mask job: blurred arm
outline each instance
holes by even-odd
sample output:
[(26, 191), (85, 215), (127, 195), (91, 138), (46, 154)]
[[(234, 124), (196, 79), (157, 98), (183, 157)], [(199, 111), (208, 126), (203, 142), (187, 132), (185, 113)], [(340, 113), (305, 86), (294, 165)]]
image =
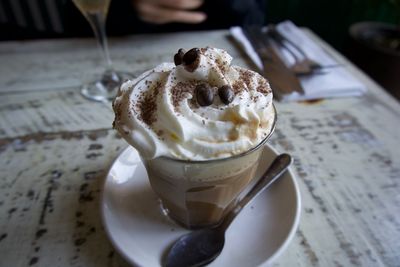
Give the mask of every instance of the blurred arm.
[(192, 10), (199, 8), (203, 4), (203, 0), (131, 0), (134, 7), (138, 15), (143, 21), (155, 24), (163, 24), (175, 22), (182, 23), (195, 24), (203, 22), (206, 18), (206, 14), (202, 12)]

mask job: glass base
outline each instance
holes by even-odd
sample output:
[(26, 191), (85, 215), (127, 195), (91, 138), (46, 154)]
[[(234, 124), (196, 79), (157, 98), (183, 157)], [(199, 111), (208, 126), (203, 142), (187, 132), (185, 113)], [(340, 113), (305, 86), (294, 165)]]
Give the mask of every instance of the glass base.
[(178, 225), (187, 229), (191, 229), (186, 226), (186, 225), (182, 223), (178, 220), (172, 216), (168, 208), (164, 205), (162, 200), (159, 198), (158, 200), (160, 213), (169, 221), (173, 223)]
[(127, 80), (135, 77), (131, 74), (126, 72), (110, 70), (104, 71), (104, 73), (92, 76), (92, 77), (83, 83), (82, 87), (81, 92), (83, 96), (90, 100), (102, 102), (106, 101), (110, 101), (114, 99), (121, 84)]
[(168, 216), (169, 218), (170, 210), (169, 212), (168, 208), (165, 207), (161, 199), (159, 198), (158, 200), (161, 213), (165, 216)]
[(175, 217), (173, 213), (171, 213), (169, 209), (164, 205), (163, 201), (160, 198), (158, 199), (160, 211), (162, 214), (164, 216), (170, 221), (180, 226), (189, 230), (196, 230), (206, 228), (212, 228), (217, 226), (222, 222), (222, 218), (219, 222), (211, 224), (197, 225), (192, 225), (182, 222), (179, 218)]
[(191, 228), (181, 222), (176, 218), (174, 218), (174, 217), (169, 210), (163, 203), (163, 202), (160, 198), (158, 199), (160, 211), (162, 215), (166, 217), (169, 221), (183, 227), (187, 229), (191, 229)]

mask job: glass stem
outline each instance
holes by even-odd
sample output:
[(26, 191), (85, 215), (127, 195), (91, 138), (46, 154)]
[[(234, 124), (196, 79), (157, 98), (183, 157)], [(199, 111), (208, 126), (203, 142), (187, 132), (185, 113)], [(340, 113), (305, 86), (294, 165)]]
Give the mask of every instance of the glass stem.
[(109, 70), (113, 70), (112, 63), (111, 59), (109, 54), (108, 45), (105, 28), (105, 23), (106, 19), (102, 12), (95, 12), (97, 13), (92, 13), (87, 15), (87, 18), (95, 34), (98, 44), (99, 45), (101, 54), (102, 54), (105, 61), (106, 66), (106, 71)]

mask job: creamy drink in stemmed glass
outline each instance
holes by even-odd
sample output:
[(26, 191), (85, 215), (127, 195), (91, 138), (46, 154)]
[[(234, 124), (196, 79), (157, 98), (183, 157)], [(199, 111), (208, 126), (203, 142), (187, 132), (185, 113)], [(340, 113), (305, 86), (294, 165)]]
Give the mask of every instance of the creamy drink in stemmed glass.
[(84, 82), (81, 91), (84, 96), (92, 100), (99, 101), (112, 100), (115, 96), (119, 86), (123, 81), (133, 77), (128, 73), (114, 70), (109, 53), (105, 28), (105, 24), (110, 3), (111, 0), (72, 0), (75, 5), (85, 17), (87, 19), (93, 30), (97, 39), (100, 49), (105, 61), (105, 71), (102, 73), (93, 77), (87, 81)]

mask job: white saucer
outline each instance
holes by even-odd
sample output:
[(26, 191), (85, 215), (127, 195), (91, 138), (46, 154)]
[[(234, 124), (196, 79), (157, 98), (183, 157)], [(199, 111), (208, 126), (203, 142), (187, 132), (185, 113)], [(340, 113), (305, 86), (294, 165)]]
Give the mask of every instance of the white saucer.
[[(104, 225), (108, 235), (117, 251), (129, 262), (134, 265), (147, 267), (160, 266), (164, 251), (179, 237), (189, 231), (179, 226), (161, 213), (157, 196), (153, 192), (150, 186), (144, 166), (136, 150), (129, 147), (118, 156), (111, 168), (106, 178), (101, 206)], [(225, 247), (219, 257), (208, 266), (263, 266), (268, 265), (285, 249), (292, 238), (298, 226), (300, 214), (300, 193), (293, 174), (291, 171), (283, 177), (260, 195), (242, 211), (227, 230)], [(271, 147), (265, 146), (257, 176), (261, 174), (277, 154)]]

